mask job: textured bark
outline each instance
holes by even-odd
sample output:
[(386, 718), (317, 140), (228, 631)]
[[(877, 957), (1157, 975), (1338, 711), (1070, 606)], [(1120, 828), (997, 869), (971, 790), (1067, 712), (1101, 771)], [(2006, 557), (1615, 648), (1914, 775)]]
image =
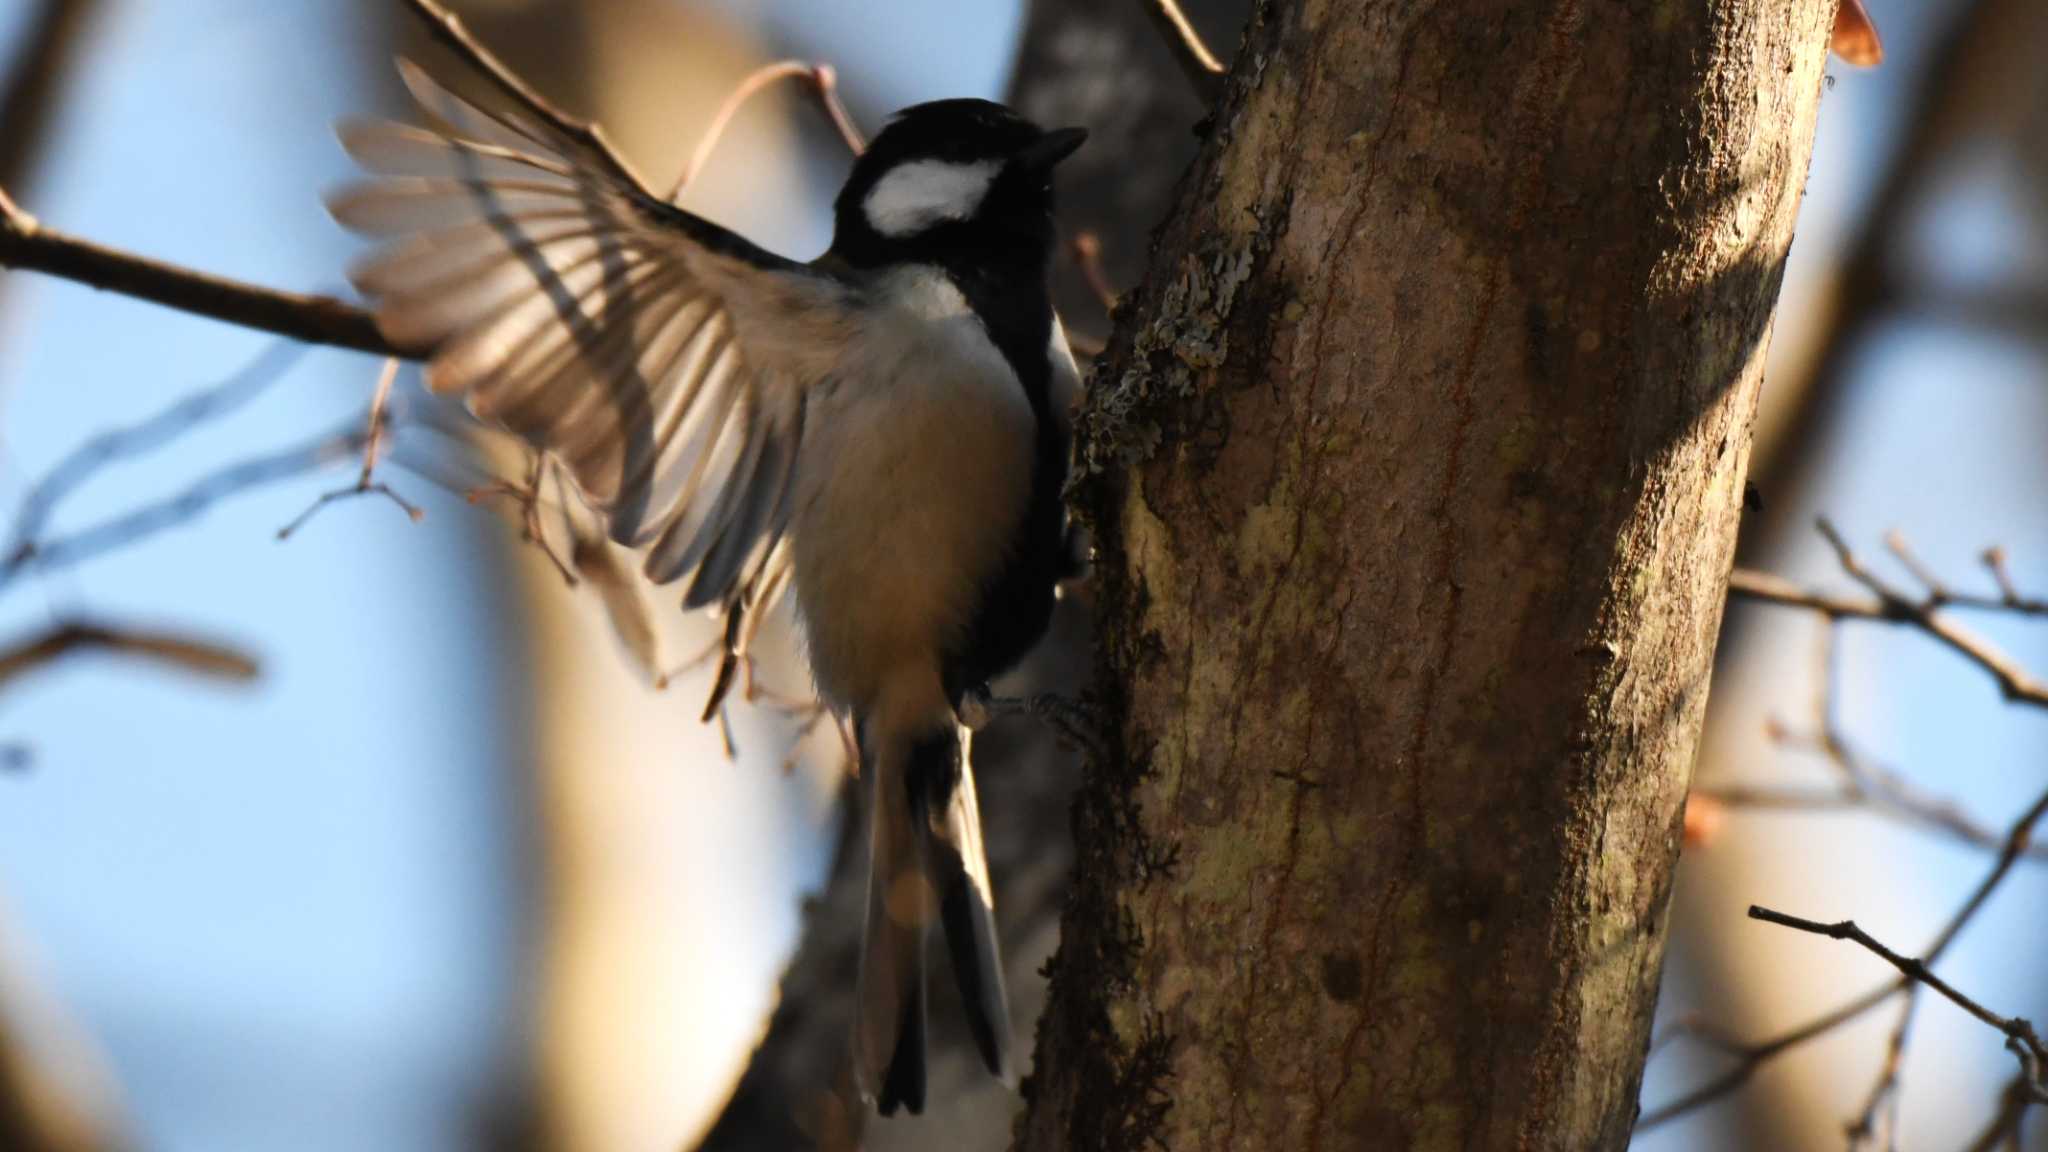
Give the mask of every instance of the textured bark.
[(1103, 665), (1122, 753), (1089, 769), (1076, 815), (1080, 862), (1019, 1137), (1023, 1149), (1620, 1148), (1627, 1142), (1658, 978), (1664, 915), (1735, 531), (1770, 319), (1807, 164), (1832, 6), (1828, 0), (1550, 0), (1298, 0), (1261, 6), (1222, 109), (1090, 397), (1082, 425), (1098, 539)]

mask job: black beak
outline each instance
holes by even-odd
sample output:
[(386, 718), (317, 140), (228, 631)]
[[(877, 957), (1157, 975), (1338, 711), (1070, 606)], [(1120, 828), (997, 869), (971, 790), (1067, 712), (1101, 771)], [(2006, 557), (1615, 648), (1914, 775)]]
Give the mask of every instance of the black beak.
[(1038, 140), (1027, 146), (1018, 154), (1017, 162), (1028, 170), (1049, 172), (1056, 164), (1076, 151), (1087, 138), (1087, 130), (1078, 126), (1045, 132)]

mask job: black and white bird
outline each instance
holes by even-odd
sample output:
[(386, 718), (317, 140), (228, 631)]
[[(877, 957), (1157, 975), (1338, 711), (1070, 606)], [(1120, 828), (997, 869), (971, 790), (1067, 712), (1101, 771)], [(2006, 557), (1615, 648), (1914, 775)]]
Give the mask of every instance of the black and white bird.
[(618, 542), (646, 549), (645, 574), (658, 583), (687, 580), (683, 604), (745, 614), (787, 581), (793, 589), (817, 691), (855, 725), (869, 801), (871, 859), (854, 1057), (858, 1085), (885, 1112), (922, 1109), (925, 1091), (925, 936), (936, 918), (950, 949), (974, 1039), (990, 1071), (1008, 1079), (1010, 1031), (977, 805), (959, 713), (1041, 638), (1070, 559), (1061, 494), (1068, 463), (1068, 415), (1079, 377), (1049, 299), (1047, 279), (1055, 237), (1050, 171), (1084, 140), (1081, 129), (1044, 131), (996, 103), (959, 99), (919, 105), (897, 114), (859, 158), (836, 202), (834, 243), (817, 261), (794, 263), (654, 196), (603, 146), (537, 117), (480, 110), (402, 61), (403, 80), (440, 128), (369, 122), (340, 128), (345, 148), (374, 178), (330, 198), (340, 223), (388, 242), (350, 270), (389, 340), (431, 352), (425, 380), (558, 459)]

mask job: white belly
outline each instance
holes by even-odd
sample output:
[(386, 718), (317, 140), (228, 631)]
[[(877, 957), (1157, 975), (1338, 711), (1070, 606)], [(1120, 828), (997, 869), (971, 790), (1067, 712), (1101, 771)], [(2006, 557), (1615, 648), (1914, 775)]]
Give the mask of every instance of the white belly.
[(862, 343), (864, 363), (849, 365), (829, 394), (819, 396), (807, 415), (803, 464), (791, 530), (795, 586), (817, 687), (828, 701), (866, 715), (897, 697), (905, 707), (928, 708), (939, 686), (938, 656), (963, 641), (984, 588), (999, 572), (1025, 509), (1030, 489), (1035, 421), (1022, 386), (958, 294), (939, 274), (910, 272), (902, 315), (876, 322), (877, 338)]

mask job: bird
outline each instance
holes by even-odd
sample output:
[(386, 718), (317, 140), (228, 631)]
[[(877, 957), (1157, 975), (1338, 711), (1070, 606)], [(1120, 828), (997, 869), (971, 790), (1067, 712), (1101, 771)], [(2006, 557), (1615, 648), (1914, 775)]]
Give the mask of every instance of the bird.
[(1051, 174), (1087, 137), (1083, 128), (1043, 129), (997, 102), (947, 98), (897, 112), (858, 157), (834, 202), (831, 247), (812, 261), (789, 260), (649, 192), (595, 136), (544, 116), (477, 106), (403, 59), (400, 76), (434, 127), (349, 120), (337, 135), (365, 176), (327, 198), (333, 218), (376, 244), (348, 270), (387, 341), (425, 351), (424, 383), (556, 460), (616, 543), (644, 551), (644, 574), (657, 584), (682, 583), (682, 606), (723, 613), (728, 627), (788, 586), (818, 696), (852, 725), (867, 802), (870, 865), (851, 1043), (854, 1083), (881, 1114), (922, 1111), (926, 1093), (926, 941), (935, 920), (947, 945), (974, 1043), (991, 1074), (1012, 1082), (1009, 1016), (964, 716), (1041, 639), (1074, 554), (1062, 497), (1079, 376), (1047, 285), (1056, 238)]

